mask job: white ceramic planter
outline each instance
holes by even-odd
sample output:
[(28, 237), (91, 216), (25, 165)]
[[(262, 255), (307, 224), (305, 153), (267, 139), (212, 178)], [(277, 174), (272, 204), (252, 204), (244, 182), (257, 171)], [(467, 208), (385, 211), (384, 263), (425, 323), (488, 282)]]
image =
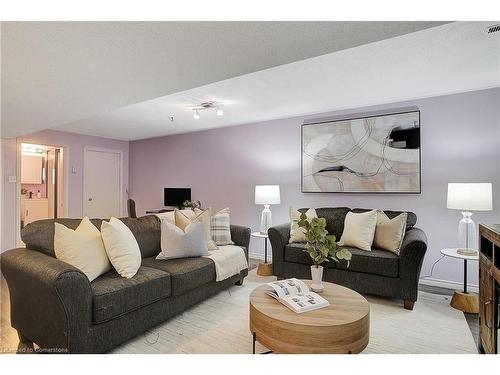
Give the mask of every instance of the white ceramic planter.
[(314, 292), (321, 293), (324, 289), (322, 282), (323, 271), (323, 267), (321, 266), (316, 267), (315, 265), (311, 266), (311, 271), (312, 281), (311, 288)]

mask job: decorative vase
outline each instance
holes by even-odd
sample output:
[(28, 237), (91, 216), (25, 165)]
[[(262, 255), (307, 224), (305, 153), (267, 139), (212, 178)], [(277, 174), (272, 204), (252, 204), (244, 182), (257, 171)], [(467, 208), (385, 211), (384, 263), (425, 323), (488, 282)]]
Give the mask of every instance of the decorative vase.
[(317, 293), (321, 293), (324, 289), (322, 282), (323, 271), (323, 267), (322, 266), (318, 266), (312, 265), (311, 268), (312, 283), (311, 286), (312, 291), (316, 292)]

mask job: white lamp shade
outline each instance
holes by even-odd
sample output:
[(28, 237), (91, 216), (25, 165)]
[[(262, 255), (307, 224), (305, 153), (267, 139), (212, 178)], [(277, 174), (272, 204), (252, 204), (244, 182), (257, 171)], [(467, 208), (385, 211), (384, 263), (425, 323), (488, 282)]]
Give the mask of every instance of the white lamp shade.
[(452, 209), (472, 211), (485, 211), (492, 210), (492, 183), (448, 183), (447, 208)]
[(280, 204), (280, 192), (279, 185), (255, 185), (255, 204), (259, 205), (274, 204)]

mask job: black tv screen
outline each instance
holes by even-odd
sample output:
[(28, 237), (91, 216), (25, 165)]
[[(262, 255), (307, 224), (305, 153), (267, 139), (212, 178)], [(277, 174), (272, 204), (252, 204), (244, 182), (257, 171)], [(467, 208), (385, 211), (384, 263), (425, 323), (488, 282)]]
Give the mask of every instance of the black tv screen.
[(164, 188), (164, 206), (172, 206), (176, 207), (181, 206), (187, 200), (191, 200), (191, 188)]

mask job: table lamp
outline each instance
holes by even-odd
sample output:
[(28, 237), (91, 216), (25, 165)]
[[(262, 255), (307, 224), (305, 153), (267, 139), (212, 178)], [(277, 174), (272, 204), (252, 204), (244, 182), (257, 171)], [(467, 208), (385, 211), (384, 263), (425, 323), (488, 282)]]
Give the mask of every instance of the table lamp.
[(476, 226), (471, 217), (473, 211), (485, 211), (492, 210), (492, 183), (448, 183), (447, 208), (452, 209), (461, 210), (463, 217), (459, 222), (458, 241), (458, 248), (457, 253), (464, 255), (476, 255), (477, 251), (471, 246), (477, 247)]
[(280, 204), (280, 192), (279, 185), (255, 185), (255, 205), (265, 205), (261, 215), (260, 234), (267, 234), (268, 229), (272, 226), (272, 216), (270, 208), (270, 204)]

